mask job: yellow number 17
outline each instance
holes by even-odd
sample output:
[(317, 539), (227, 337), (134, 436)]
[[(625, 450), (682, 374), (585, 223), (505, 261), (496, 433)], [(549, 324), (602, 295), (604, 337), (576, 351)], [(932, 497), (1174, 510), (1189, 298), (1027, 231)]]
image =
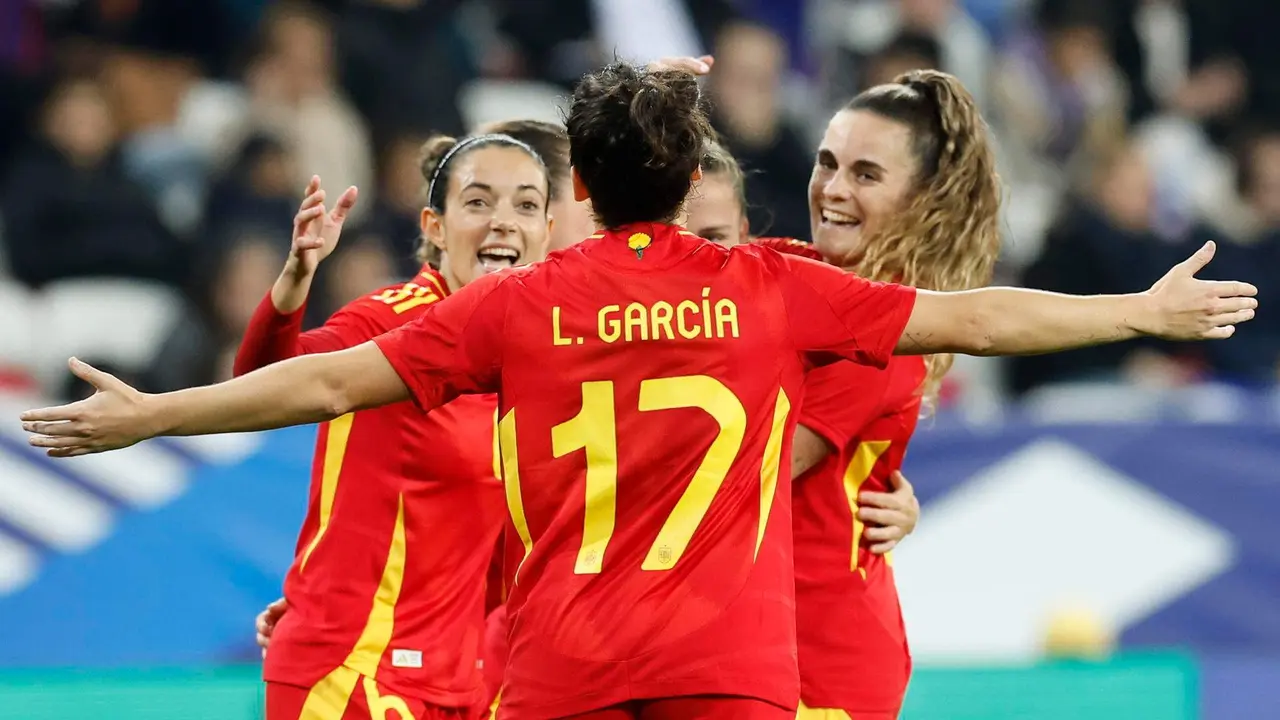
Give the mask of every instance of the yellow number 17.
[[(651, 412), (682, 408), (698, 408), (713, 417), (719, 429), (688, 485), (653, 542), (642, 564), (643, 570), (664, 571), (677, 565), (729, 472), (741, 448), (748, 425), (746, 413), (739, 398), (719, 380), (702, 374), (641, 381), (638, 411)], [(552, 428), (553, 453), (556, 459), (584, 449), (586, 462), (585, 506), (582, 542), (575, 565), (576, 574), (593, 574), (601, 572), (607, 547), (615, 529), (618, 466), (614, 383), (608, 380), (582, 383), (582, 408), (575, 417)], [(758, 553), (776, 488), (783, 436), (790, 407), (786, 394), (779, 388), (770, 435), (766, 444), (761, 470), (760, 515), (755, 549)], [(501, 427), (509, 509), (527, 551), (532, 547), (520, 499), (517, 474), (514, 479), (514, 409), (501, 424), (508, 425), (505, 433)]]

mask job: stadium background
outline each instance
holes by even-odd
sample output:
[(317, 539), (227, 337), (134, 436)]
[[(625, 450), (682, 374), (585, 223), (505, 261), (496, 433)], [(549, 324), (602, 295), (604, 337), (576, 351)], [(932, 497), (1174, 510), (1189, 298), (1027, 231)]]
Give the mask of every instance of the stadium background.
[(319, 172), (330, 187), (361, 186), (360, 212), (326, 270), (311, 320), (407, 269), (419, 203), (415, 149), (427, 133), (513, 117), (552, 118), (571, 80), (614, 54), (634, 60), (715, 51), (718, 66), (708, 85), (718, 127), (747, 167), (753, 229), (804, 236), (804, 189), (815, 140), (830, 112), (859, 88), (915, 66), (936, 66), (959, 75), (994, 123), (1006, 193), (1001, 281), (1076, 292), (1137, 291), (1208, 236), (1222, 245), (1212, 271), (1260, 284), (1264, 310), (1229, 343), (1197, 347), (1143, 343), (1037, 360), (959, 362), (938, 416), (922, 424), (905, 467), (923, 502), (922, 524), (894, 558), (919, 665), (904, 714), (906, 720), (1120, 718), (1229, 720), (1280, 717), (1280, 316), (1280, 232), (1280, 5), (1266, 0), (338, 0), (309, 4), (250, 0), (0, 0), (0, 417), (0, 551), (0, 718), (236, 720), (260, 716), (252, 616), (279, 592), (303, 509), (312, 430), (154, 442), (111, 455), (54, 463), (25, 449), (17, 410), (81, 392), (62, 369), (69, 354), (105, 364), (149, 389), (162, 390), (221, 379), (249, 314), (273, 279), (289, 242), (289, 222), (306, 177)]

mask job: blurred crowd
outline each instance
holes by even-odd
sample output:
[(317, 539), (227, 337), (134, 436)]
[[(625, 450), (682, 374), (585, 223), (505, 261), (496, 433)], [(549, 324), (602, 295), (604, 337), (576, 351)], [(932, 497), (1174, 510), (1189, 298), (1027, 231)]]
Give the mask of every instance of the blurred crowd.
[[(919, 66), (957, 74), (974, 93), (993, 127), (1006, 191), (1001, 281), (1079, 294), (1141, 291), (1208, 238), (1220, 244), (1210, 275), (1253, 281), (1263, 289), (1263, 311), (1230, 342), (1191, 346), (1144, 342), (981, 366), (958, 366), (957, 381), (1017, 395), (1050, 383), (1104, 380), (1171, 388), (1210, 379), (1264, 386), (1280, 379), (1280, 41), (1280, 3), (1257, 0), (310, 0), (0, 0), (0, 287), (0, 302), (102, 278), (126, 278), (171, 309), (140, 362), (116, 369), (153, 391), (221, 380), (250, 314), (277, 274), (290, 240), (290, 222), (308, 177), (318, 173), (330, 189), (359, 185), (362, 198), (308, 312), (312, 324), (354, 297), (411, 271), (421, 201), (417, 149), (431, 132), (461, 133), (481, 122), (523, 115), (555, 118), (555, 101), (582, 73), (616, 56), (636, 61), (712, 52), (717, 64), (706, 85), (717, 127), (746, 170), (753, 233), (806, 237), (806, 189), (815, 145), (828, 116), (857, 91)], [(0, 339), (0, 365), (14, 375), (22, 352)]]

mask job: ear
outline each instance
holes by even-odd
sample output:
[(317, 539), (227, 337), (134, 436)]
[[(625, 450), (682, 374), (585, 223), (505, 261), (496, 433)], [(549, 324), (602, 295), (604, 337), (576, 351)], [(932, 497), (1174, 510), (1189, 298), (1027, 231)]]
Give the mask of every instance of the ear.
[(586, 187), (581, 178), (576, 168), (571, 167), (571, 179), (573, 187), (573, 191), (574, 201), (581, 202), (587, 201), (590, 197)]
[(703, 171), (700, 165), (699, 165), (692, 174), (691, 178), (691, 182), (694, 183), (700, 182), (703, 178)]
[(739, 236), (742, 243), (748, 243), (752, 241), (750, 233), (749, 221), (744, 211), (744, 213), (740, 222)]
[(423, 238), (442, 251), (445, 249), (445, 243), (442, 216), (435, 210), (429, 207), (424, 207), (421, 212), (420, 219), (420, 228)]

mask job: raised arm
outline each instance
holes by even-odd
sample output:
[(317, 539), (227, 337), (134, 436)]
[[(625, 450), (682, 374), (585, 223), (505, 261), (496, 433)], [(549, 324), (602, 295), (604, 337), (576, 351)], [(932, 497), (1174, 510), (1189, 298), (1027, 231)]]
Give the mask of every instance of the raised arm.
[[(292, 247), (282, 272), (254, 313), (236, 355), (233, 372), (238, 376), (276, 362), (310, 352), (329, 352), (351, 347), (359, 343), (350, 341), (351, 333), (339, 328), (325, 328), (302, 334), (303, 313), (318, 266), (336, 247), (344, 221), (357, 199), (357, 188), (348, 188), (338, 199), (332, 211), (327, 211), (324, 204), (326, 196), (319, 177), (315, 175), (308, 185), (305, 197), (294, 220)], [(374, 335), (365, 333), (359, 341), (367, 340)]]
[(918, 291), (914, 308), (895, 349), (895, 354), (922, 354), (953, 352), (975, 355), (1032, 355), (1122, 341), (1145, 335), (1174, 340), (1204, 340), (1229, 338), (1235, 325), (1253, 319), (1257, 289), (1248, 283), (1197, 280), (1194, 275), (1214, 257), (1215, 244), (1209, 243), (1170, 271), (1145, 293), (1102, 296), (1074, 296), (1027, 289), (996, 288), (950, 293)]
[(117, 378), (72, 358), (71, 371), (99, 391), (88, 399), (67, 405), (23, 412), (23, 429), (33, 434), (30, 444), (48, 449), (52, 457), (68, 457), (125, 448), (149, 437), (198, 435), (263, 430), (330, 420), (352, 411), (410, 399), (410, 391), (375, 343), (369, 341), (351, 349), (290, 359), (220, 384), (155, 395), (143, 394)]

